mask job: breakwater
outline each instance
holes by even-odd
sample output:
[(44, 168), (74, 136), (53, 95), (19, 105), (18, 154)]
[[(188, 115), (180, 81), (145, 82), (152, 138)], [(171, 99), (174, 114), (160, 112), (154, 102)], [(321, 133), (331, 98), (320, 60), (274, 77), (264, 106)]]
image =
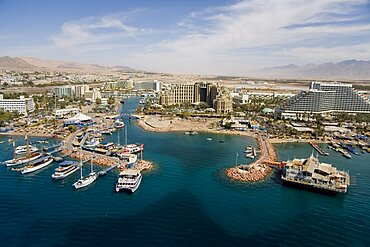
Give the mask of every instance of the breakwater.
[(245, 182), (254, 182), (259, 181), (264, 179), (271, 173), (272, 169), (267, 163), (270, 161), (277, 161), (277, 157), (275, 149), (266, 137), (259, 134), (256, 138), (258, 145), (260, 153), (258, 160), (250, 164), (246, 165), (238, 165), (234, 167), (228, 168), (225, 172), (226, 176), (234, 180)]

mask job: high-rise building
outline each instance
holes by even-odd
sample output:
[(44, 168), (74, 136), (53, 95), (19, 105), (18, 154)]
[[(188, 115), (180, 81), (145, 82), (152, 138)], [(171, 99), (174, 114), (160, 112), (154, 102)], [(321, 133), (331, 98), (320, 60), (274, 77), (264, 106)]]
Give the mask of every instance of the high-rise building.
[(24, 98), (26, 97), (22, 96), (21, 95), (19, 99), (5, 99), (3, 98), (3, 94), (0, 94), (0, 109), (2, 109), (5, 111), (13, 112), (16, 111), (22, 114), (27, 115), (35, 110), (35, 106), (33, 98)]
[(157, 80), (153, 80), (155, 81), (143, 82), (135, 82), (134, 85), (134, 89), (137, 90), (151, 90), (157, 92), (159, 92), (161, 89), (161, 83)]
[(73, 86), (58, 86), (53, 88), (53, 91), (56, 96), (61, 98), (65, 96), (70, 97), (81, 98), (83, 97), (85, 93), (89, 91), (89, 86), (87, 85), (77, 85)]
[(305, 113), (314, 114), (322, 114), (336, 112), (361, 113), (370, 113), (370, 105), (369, 100), (362, 96), (357, 91), (353, 89), (351, 84), (332, 83), (312, 82), (308, 91), (303, 91), (295, 96), (290, 98), (276, 109), (278, 116), (283, 118), (290, 117), (295, 118), (297, 114)]
[(60, 97), (60, 98), (64, 96), (73, 97), (75, 93), (75, 88), (72, 86), (56, 86), (58, 87), (54, 87), (53, 90), (54, 94), (58, 97)]
[(73, 95), (77, 98), (83, 98), (84, 94), (89, 91), (89, 85), (78, 85), (74, 86), (75, 88), (75, 95)]
[(166, 90), (161, 93), (160, 98), (160, 105), (169, 105), (185, 103), (198, 103), (202, 102), (206, 103), (211, 107), (215, 109), (217, 113), (227, 113), (232, 111), (232, 102), (230, 94), (226, 89), (222, 87), (218, 84), (198, 82), (193, 84), (192, 83), (178, 84), (171, 84)]

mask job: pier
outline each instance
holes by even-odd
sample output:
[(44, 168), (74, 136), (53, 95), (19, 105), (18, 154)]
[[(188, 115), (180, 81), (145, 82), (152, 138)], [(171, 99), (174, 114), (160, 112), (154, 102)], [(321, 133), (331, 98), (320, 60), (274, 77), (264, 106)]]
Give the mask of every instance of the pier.
[(98, 172), (99, 176), (103, 176), (107, 174), (107, 173), (116, 168), (121, 164), (118, 163), (104, 170)]
[(269, 175), (272, 170), (271, 166), (273, 163), (276, 167), (280, 163), (276, 161), (277, 158), (275, 150), (272, 145), (265, 136), (259, 134), (256, 138), (259, 146), (260, 152), (260, 156), (258, 160), (253, 163), (246, 165), (238, 165), (235, 167), (230, 168), (226, 170), (226, 175), (231, 178), (235, 180), (246, 182), (254, 182), (259, 181), (265, 179)]
[(326, 152), (325, 152), (318, 146), (316, 142), (309, 142), (310, 145), (321, 155), (329, 156), (328, 155), (330, 154)]

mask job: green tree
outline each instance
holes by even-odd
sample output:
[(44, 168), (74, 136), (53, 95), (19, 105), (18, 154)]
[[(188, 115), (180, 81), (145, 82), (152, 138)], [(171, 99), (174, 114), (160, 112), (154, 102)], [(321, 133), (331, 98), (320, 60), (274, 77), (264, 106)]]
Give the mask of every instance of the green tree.
[(191, 113), (187, 111), (185, 111), (181, 113), (181, 117), (185, 119), (189, 118), (191, 115)]
[(101, 98), (97, 98), (96, 100), (96, 104), (101, 104), (102, 102)]
[(74, 125), (69, 125), (68, 128), (68, 130), (72, 133), (76, 131), (77, 129), (78, 128)]
[(113, 97), (109, 97), (107, 102), (109, 105), (113, 105), (115, 103), (115, 99)]

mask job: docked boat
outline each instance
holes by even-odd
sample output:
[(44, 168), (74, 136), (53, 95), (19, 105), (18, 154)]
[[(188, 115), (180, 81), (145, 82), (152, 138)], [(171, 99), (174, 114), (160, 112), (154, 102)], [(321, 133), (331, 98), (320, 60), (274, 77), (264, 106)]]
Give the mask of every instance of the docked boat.
[[(17, 146), (15, 149), (15, 154), (18, 155), (23, 155), (27, 153), (27, 145), (23, 146)], [(29, 150), (30, 153), (39, 151), (39, 149), (37, 147), (30, 145), (28, 146)]]
[(121, 101), (120, 99), (120, 103), (123, 104), (126, 102), (122, 99)]
[(91, 149), (92, 148), (96, 148), (100, 143), (98, 139), (94, 138), (91, 139), (85, 142), (84, 146), (87, 148)]
[(126, 153), (133, 154), (142, 152), (144, 149), (144, 144), (129, 144), (124, 146), (123, 151), (122, 153)]
[(128, 170), (122, 171), (119, 175), (119, 177), (116, 186), (116, 192), (123, 190), (129, 191), (133, 193), (134, 192), (137, 190), (141, 182), (142, 178), (140, 171), (136, 170), (126, 169)]
[(347, 172), (338, 170), (330, 164), (324, 163), (320, 163), (319, 160), (311, 155), (311, 157), (304, 159), (296, 159), (287, 162), (283, 169), (281, 177), (283, 184), (299, 187), (310, 190), (332, 194), (341, 193), (346, 193), (349, 185), (350, 185), (350, 177)]
[(110, 129), (105, 129), (101, 131), (101, 134), (108, 135), (112, 135), (112, 130)]
[(8, 160), (3, 163), (8, 167), (14, 166), (23, 165), (30, 162), (34, 161), (38, 159), (42, 156), (42, 154), (37, 152), (38, 153), (33, 153), (25, 157), (13, 158), (15, 159)]
[(54, 157), (54, 161), (59, 162), (60, 162), (64, 159), (61, 157)]
[(82, 140), (83, 139), (84, 133), (82, 132), (78, 132), (76, 135), (76, 137), (78, 140)]
[(63, 179), (71, 175), (77, 171), (79, 170), (78, 163), (73, 161), (65, 161), (61, 163), (60, 163), (59, 167), (56, 168), (54, 173), (50, 176), (54, 179), (57, 180)]
[(22, 174), (26, 174), (31, 173), (46, 167), (46, 166), (50, 165), (53, 161), (53, 157), (49, 156), (46, 156), (35, 162), (32, 164), (26, 166), (22, 168), (21, 172)]
[(136, 154), (132, 154), (122, 153), (123, 154), (119, 154), (119, 158), (128, 163), (128, 164), (132, 164), (136, 162), (137, 160), (137, 156)]
[(114, 127), (120, 129), (118, 128), (123, 128), (124, 127), (124, 123), (119, 119), (117, 119), (114, 123)]
[(87, 186), (93, 183), (98, 177), (99, 176), (98, 173), (93, 171), (93, 165), (91, 162), (91, 170), (88, 176), (83, 177), (82, 168), (82, 162), (79, 168), (80, 168), (80, 179), (73, 184), (73, 185), (75, 189), (79, 189)]
[(37, 143), (42, 144), (46, 144), (50, 143), (46, 140), (40, 140), (38, 141), (37, 142)]

